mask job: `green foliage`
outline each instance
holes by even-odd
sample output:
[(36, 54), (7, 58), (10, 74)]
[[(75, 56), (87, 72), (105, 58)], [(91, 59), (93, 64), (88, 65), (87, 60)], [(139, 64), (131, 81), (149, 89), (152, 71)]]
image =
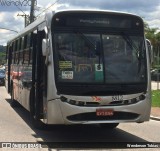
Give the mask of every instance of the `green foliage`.
[(5, 52), (5, 47), (1, 45), (0, 46), (0, 52)]
[(156, 32), (158, 31), (158, 28), (150, 28), (148, 24), (145, 22), (144, 25), (145, 30), (145, 34), (146, 38), (150, 40), (153, 46), (154, 47), (158, 45), (160, 45), (160, 32)]
[(4, 52), (0, 52), (0, 58), (4, 57), (6, 54)]
[(158, 28), (150, 28), (148, 24), (145, 22), (144, 25), (145, 30), (145, 34), (146, 38), (150, 40), (153, 47), (152, 58), (153, 56), (153, 61), (151, 66), (153, 67), (151, 68), (155, 68), (155, 66), (160, 65), (160, 60), (159, 56), (160, 52), (160, 32), (158, 32)]
[(0, 45), (0, 65), (5, 63), (5, 58), (6, 52), (5, 51), (5, 47)]
[(152, 107), (160, 107), (160, 90), (155, 90), (153, 91), (152, 92)]

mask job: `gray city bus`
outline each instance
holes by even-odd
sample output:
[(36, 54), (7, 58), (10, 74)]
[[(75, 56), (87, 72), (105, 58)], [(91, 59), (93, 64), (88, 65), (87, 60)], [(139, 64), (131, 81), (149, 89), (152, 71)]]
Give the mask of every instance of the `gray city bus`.
[(117, 12), (96, 10), (61, 10), (48, 13), (28, 26), (16, 36), (9, 41), (7, 45), (7, 63), (6, 86), (8, 91), (11, 95), (12, 102), (11, 106), (16, 106), (18, 102), (30, 112), (33, 125), (38, 128), (42, 128), (46, 124), (98, 124), (103, 127), (110, 128), (115, 128), (119, 123), (128, 122), (134, 122), (141, 123), (149, 120), (151, 107), (150, 63), (149, 58), (149, 54), (146, 40), (144, 34), (144, 24), (142, 19), (138, 16), (131, 14), (121, 12)]

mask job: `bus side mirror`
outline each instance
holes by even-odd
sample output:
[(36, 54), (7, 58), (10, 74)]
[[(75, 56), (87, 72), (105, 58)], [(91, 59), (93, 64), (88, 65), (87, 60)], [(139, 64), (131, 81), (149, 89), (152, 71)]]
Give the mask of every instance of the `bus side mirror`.
[(148, 50), (149, 57), (150, 61), (151, 66), (153, 62), (153, 48), (151, 42), (147, 39), (146, 39)]
[(49, 52), (49, 39), (43, 39), (42, 42), (42, 55), (44, 56), (48, 56)]

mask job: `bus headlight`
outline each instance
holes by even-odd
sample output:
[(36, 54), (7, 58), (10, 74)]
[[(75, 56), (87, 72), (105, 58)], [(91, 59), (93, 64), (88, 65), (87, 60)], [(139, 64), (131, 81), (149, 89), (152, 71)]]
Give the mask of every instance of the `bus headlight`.
[(63, 96), (61, 96), (60, 99), (62, 102), (66, 102), (72, 105), (83, 106), (85, 105), (85, 102), (81, 101), (77, 101), (72, 99), (69, 99)]
[(122, 103), (126, 105), (129, 104), (134, 104), (145, 99), (147, 97), (143, 94), (137, 97), (132, 99), (122, 101), (124, 102)]
[(139, 101), (143, 100), (147, 97), (143, 94), (139, 96)]
[(67, 102), (68, 99), (66, 97), (62, 96), (61, 95), (60, 100), (63, 102)]
[(131, 103), (134, 104), (132, 103), (136, 103), (145, 99), (147, 97), (143, 94), (141, 95), (136, 98), (131, 99)]

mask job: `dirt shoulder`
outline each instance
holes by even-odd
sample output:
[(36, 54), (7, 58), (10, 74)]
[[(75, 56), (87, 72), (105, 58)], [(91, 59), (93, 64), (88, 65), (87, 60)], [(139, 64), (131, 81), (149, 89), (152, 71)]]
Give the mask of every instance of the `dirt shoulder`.
[(160, 107), (152, 107), (151, 110), (151, 116), (159, 117), (160, 119)]

